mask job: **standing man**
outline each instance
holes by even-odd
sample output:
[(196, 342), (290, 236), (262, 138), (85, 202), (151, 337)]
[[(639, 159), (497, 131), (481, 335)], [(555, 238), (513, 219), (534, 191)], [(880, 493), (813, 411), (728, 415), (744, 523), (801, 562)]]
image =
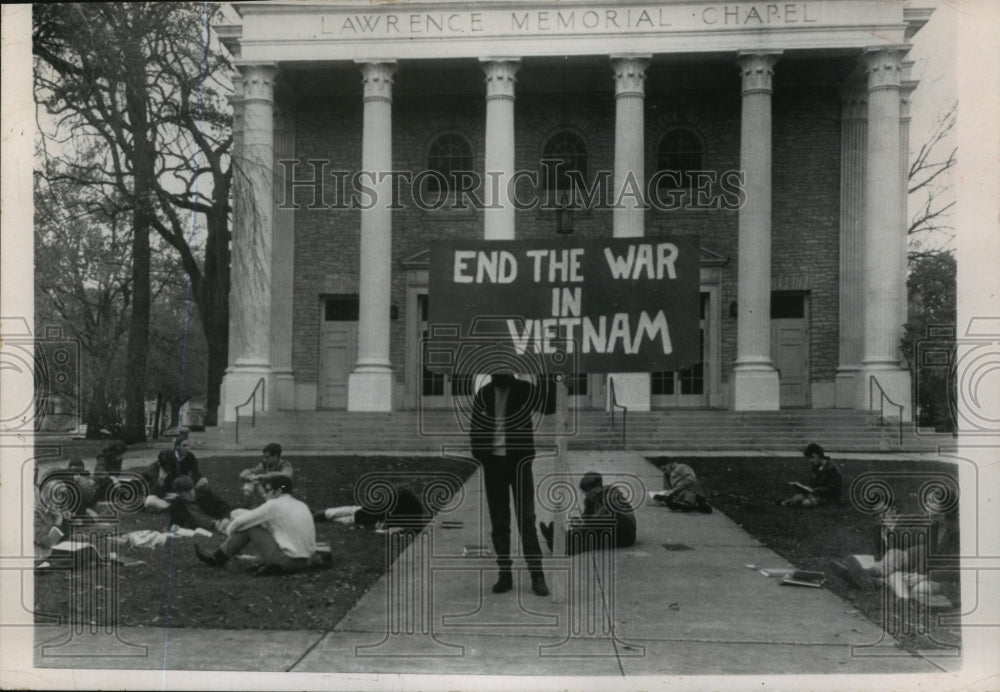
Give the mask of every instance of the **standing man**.
[(535, 453), (533, 434), (535, 412), (554, 413), (554, 399), (548, 396), (548, 388), (515, 378), (512, 371), (506, 368), (493, 372), (490, 383), (482, 387), (475, 396), (471, 415), (470, 438), (473, 455), (483, 468), (487, 504), (490, 517), (492, 543), (497, 556), (499, 578), (492, 588), (493, 593), (502, 593), (513, 589), (512, 560), (510, 554), (510, 503), (512, 494), (521, 540), (522, 552), (530, 573), (533, 592), (541, 597), (549, 594), (542, 569), (541, 550), (536, 529), (532, 464)]

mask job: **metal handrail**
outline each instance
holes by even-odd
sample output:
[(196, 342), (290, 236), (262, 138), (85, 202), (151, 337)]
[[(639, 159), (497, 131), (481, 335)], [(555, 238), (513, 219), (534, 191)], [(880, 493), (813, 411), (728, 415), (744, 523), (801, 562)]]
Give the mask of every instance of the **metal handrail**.
[(869, 382), (869, 410), (873, 410), (873, 395), (872, 384), (878, 387), (880, 394), (880, 409), (879, 423), (880, 427), (884, 426), (884, 405), (887, 401), (891, 405), (899, 408), (899, 444), (903, 445), (903, 418), (904, 406), (891, 400), (885, 392), (882, 386), (874, 375), (870, 375)]
[(628, 407), (618, 403), (616, 393), (614, 379), (610, 376), (608, 380), (610, 391), (610, 409), (612, 430), (614, 430), (615, 424), (615, 408), (622, 408), (622, 442), (623, 448), (626, 444), (627, 418)]
[(255, 427), (256, 411), (256, 400), (258, 388), (261, 390), (261, 408), (262, 412), (266, 393), (266, 381), (262, 376), (256, 384), (250, 395), (246, 401), (239, 405), (235, 406), (236, 423), (235, 430), (235, 443), (239, 445), (239, 439), (240, 409), (252, 403), (251, 410), (252, 418), (251, 423), (251, 427)]

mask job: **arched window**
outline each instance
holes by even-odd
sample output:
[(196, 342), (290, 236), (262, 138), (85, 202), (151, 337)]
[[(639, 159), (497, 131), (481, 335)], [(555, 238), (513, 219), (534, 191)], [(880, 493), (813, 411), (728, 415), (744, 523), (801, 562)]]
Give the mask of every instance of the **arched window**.
[(693, 183), (692, 172), (704, 170), (704, 158), (705, 150), (701, 138), (692, 130), (684, 128), (679, 128), (668, 131), (662, 138), (657, 151), (657, 171), (670, 171), (671, 175), (662, 175), (659, 179), (659, 187), (667, 189), (678, 188), (691, 189)]
[(586, 181), (587, 169), (587, 149), (584, 140), (575, 133), (567, 131), (561, 131), (549, 138), (543, 146), (541, 172), (543, 187), (548, 190), (570, 190), (570, 172), (578, 172)]
[(457, 173), (461, 171), (471, 171), (473, 167), (472, 149), (467, 140), (459, 134), (453, 133), (446, 133), (436, 138), (431, 144), (428, 151), (427, 170), (438, 172), (440, 176), (428, 176), (426, 180), (426, 191), (434, 193), (446, 193), (455, 189)]

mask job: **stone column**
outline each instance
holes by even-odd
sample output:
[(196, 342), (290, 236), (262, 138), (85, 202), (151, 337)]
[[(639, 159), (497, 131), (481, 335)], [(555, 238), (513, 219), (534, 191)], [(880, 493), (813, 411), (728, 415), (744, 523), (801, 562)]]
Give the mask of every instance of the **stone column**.
[(291, 194), (284, 174), (286, 169), (277, 162), (295, 157), (295, 138), (294, 115), (286, 108), (275, 110), (274, 145), (274, 176), (275, 200), (273, 229), (272, 275), (273, 279), (271, 331), (272, 364), (275, 383), (274, 392), (274, 408), (281, 410), (294, 410), (294, 381), (292, 367), (294, 265), (294, 209), (279, 207), (285, 202), (291, 203)]
[(772, 363), (770, 338), (772, 129), (771, 100), (774, 66), (781, 52), (741, 52), (738, 57), (742, 80), (742, 94), (740, 166), (745, 175), (746, 202), (738, 213), (738, 311), (737, 354), (733, 375), (733, 406), (735, 410), (777, 410), (779, 406), (779, 376)]
[(271, 338), (272, 297), (273, 181), (274, 139), (273, 122), (274, 82), (278, 66), (273, 63), (243, 63), (237, 65), (243, 75), (242, 126), (241, 144), (234, 162), (234, 221), (231, 266), (230, 308), (231, 314), (230, 365), (225, 374), (222, 389), (222, 419), (228, 422), (235, 421), (235, 405), (243, 404), (262, 378), (266, 384), (258, 399), (259, 410), (273, 410), (273, 384)]
[[(646, 71), (651, 55), (611, 55), (611, 61), (615, 90), (615, 134), (613, 199), (623, 201), (613, 207), (613, 237), (618, 238), (644, 237), (645, 213), (645, 139), (644, 116)], [(617, 401), (632, 410), (646, 411), (650, 409), (651, 386), (649, 373), (616, 373), (607, 376), (613, 378)], [(610, 387), (608, 387), (608, 405), (610, 406)]]
[(842, 107), (841, 132), (839, 307), (839, 359), (836, 381), (835, 405), (839, 408), (853, 408), (855, 404), (856, 381), (863, 354), (864, 301), (863, 282), (864, 248), (863, 218), (864, 214), (865, 162), (867, 130), (867, 115), (866, 84), (845, 84), (841, 91)]
[(514, 106), (516, 73), (520, 65), (518, 59), (504, 59), (482, 58), (481, 62), (485, 73), (486, 95), (485, 188), (484, 240), (511, 240), (515, 238), (515, 209), (508, 194), (508, 184), (513, 176), (515, 163), (515, 135)]
[(900, 198), (904, 240), (900, 245), (902, 269), (898, 278), (897, 291), (897, 308), (902, 316), (904, 323), (908, 320), (908, 294), (907, 285), (908, 263), (908, 230), (910, 217), (908, 207), (909, 173), (909, 134), (911, 117), (910, 110), (912, 95), (919, 82), (910, 78), (914, 61), (903, 61), (901, 65), (900, 114), (900, 161), (901, 187)]
[(392, 411), (393, 374), (389, 358), (391, 279), (391, 227), (392, 179), (387, 175), (379, 182), (378, 173), (388, 174), (392, 168), (392, 87), (396, 64), (391, 61), (362, 62), (363, 94), (362, 172), (375, 175), (369, 180), (377, 195), (374, 205), (361, 211), (360, 243), (358, 360), (348, 380), (348, 411)]
[[(900, 308), (899, 291), (905, 280), (905, 255), (906, 231), (903, 210), (903, 175), (901, 169), (901, 62), (908, 48), (901, 46), (870, 48), (865, 55), (868, 77), (868, 126), (864, 223), (865, 246), (864, 281), (865, 316), (864, 349), (858, 392), (858, 408), (869, 409), (870, 376), (874, 376), (890, 398), (896, 403), (904, 406), (904, 419), (909, 420), (912, 406), (909, 372), (900, 365), (899, 343), (906, 314)], [(877, 394), (870, 405), (878, 408)]]

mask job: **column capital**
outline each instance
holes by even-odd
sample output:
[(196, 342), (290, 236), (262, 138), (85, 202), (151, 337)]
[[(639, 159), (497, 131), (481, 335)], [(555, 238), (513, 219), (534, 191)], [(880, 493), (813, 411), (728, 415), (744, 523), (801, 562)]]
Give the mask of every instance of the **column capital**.
[(235, 65), (242, 76), (242, 99), (243, 103), (256, 102), (273, 103), (275, 79), (278, 71), (278, 63), (270, 62), (237, 62)]
[(630, 95), (644, 97), (644, 85), (647, 69), (652, 57), (648, 54), (611, 54), (610, 59), (614, 77), (616, 98)]
[(773, 51), (741, 51), (737, 53), (737, 62), (739, 66), (742, 80), (740, 92), (744, 95), (755, 93), (773, 93), (773, 84), (774, 66), (783, 52), (775, 50)]
[(515, 95), (516, 74), (520, 66), (520, 60), (516, 58), (500, 58), (482, 57), (480, 62), (485, 73), (485, 80), (487, 88), (487, 100), (501, 98), (513, 100)]
[(392, 98), (392, 89), (394, 82), (394, 75), (397, 69), (397, 63), (393, 60), (387, 59), (383, 60), (357, 61), (362, 74), (363, 96), (363, 101), (380, 100), (391, 102)]
[(841, 84), (839, 88), (842, 110), (842, 118), (846, 120), (863, 120), (867, 119), (867, 85), (863, 82), (852, 81), (852, 82)]
[(898, 89), (903, 78), (904, 64), (903, 58), (910, 49), (908, 43), (899, 45), (883, 46), (866, 48), (864, 52), (864, 62), (868, 77), (868, 91), (872, 92), (880, 89)]

